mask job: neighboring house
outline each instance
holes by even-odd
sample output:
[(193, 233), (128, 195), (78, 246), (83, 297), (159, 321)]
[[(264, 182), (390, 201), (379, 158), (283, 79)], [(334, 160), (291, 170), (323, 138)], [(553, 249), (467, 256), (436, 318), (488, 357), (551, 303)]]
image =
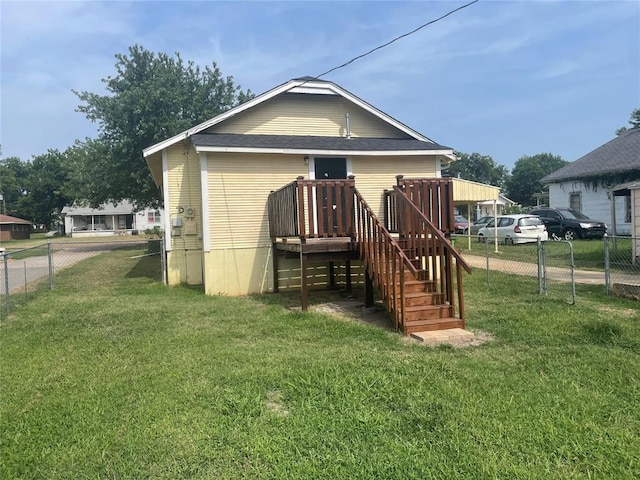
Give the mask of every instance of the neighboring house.
[(628, 198), (630, 205), (631, 229), (631, 236), (635, 238), (632, 244), (632, 250), (633, 264), (635, 265), (640, 264), (640, 180), (614, 186), (611, 190), (613, 202), (615, 202), (622, 197), (624, 199)]
[(487, 200), (480, 202), (476, 203), (476, 219), (487, 216), (497, 216), (501, 215), (506, 207), (512, 207), (518, 204), (501, 193), (500, 195), (499, 193), (498, 198), (495, 202), (492, 200)]
[(78, 206), (65, 206), (61, 211), (64, 222), (65, 234), (74, 237), (107, 236), (118, 234), (132, 234), (155, 228), (163, 228), (163, 211), (156, 209), (148, 209), (140, 211), (136, 211), (131, 203), (125, 201), (115, 205), (111, 204), (105, 204), (97, 208)]
[[(640, 128), (632, 128), (577, 160), (543, 178), (541, 182), (549, 186), (549, 207), (568, 207), (579, 211), (593, 219), (603, 221), (609, 226), (608, 234), (630, 235), (632, 231), (632, 202), (629, 189), (614, 202), (611, 192), (617, 185), (640, 180)], [(615, 218), (615, 232), (613, 227)]]
[(29, 239), (32, 227), (32, 223), (30, 221), (6, 215), (0, 215), (0, 241), (7, 241), (14, 240)]

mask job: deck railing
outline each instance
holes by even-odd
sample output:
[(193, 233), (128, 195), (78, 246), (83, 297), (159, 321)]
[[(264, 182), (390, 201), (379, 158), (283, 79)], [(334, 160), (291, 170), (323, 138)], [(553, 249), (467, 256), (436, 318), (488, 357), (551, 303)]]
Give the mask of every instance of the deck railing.
[(392, 191), (387, 191), (385, 195), (391, 199), (389, 205), (393, 206), (393, 210), (389, 212), (394, 219), (396, 231), (399, 235), (398, 243), (418, 265), (428, 278), (421, 278), (438, 282), (438, 290), (443, 293), (447, 302), (455, 308), (456, 302), (456, 296), (454, 292), (453, 274), (454, 264), (456, 269), (457, 301), (459, 316), (464, 322), (464, 310), (462, 276), (462, 268), (471, 274), (471, 267), (453, 247), (450, 242), (436, 226), (416, 205), (401, 186), (395, 186)]
[(268, 200), (268, 212), (271, 238), (284, 237), (300, 237), (301, 239), (318, 238), (353, 237), (353, 231), (354, 219), (353, 215), (355, 182), (354, 177), (342, 180), (306, 180), (302, 177), (298, 177), (295, 181), (277, 190), (270, 193)]
[[(455, 232), (455, 228), (453, 204), (453, 181), (450, 179), (436, 178), (406, 179), (402, 176), (397, 176), (397, 184), (409, 198), (427, 218), (430, 222), (447, 236)], [(398, 233), (398, 224), (397, 209), (394, 204), (395, 196), (385, 193), (385, 225), (388, 230), (394, 233)]]

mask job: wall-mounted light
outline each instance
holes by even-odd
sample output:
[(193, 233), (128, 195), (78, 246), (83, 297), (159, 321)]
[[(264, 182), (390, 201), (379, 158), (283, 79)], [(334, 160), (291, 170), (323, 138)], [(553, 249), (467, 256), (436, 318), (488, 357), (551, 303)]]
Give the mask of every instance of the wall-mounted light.
[(304, 156), (304, 161), (305, 165), (308, 165), (309, 163), (309, 156)]

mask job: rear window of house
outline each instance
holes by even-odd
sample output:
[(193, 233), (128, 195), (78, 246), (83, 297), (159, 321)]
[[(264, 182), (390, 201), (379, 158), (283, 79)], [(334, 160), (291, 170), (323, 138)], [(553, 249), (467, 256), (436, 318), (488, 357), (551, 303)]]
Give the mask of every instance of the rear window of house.
[(519, 221), (519, 226), (536, 226), (542, 224), (542, 222), (539, 217), (524, 217), (526, 218), (521, 218)]

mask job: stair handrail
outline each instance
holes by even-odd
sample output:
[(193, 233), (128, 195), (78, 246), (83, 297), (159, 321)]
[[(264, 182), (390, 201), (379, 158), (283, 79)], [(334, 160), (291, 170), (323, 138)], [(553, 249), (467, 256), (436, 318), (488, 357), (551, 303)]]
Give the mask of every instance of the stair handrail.
[(436, 272), (439, 271), (440, 285), (440, 290), (445, 296), (446, 301), (455, 308), (455, 301), (452, 264), (452, 258), (456, 258), (455, 265), (456, 273), (458, 313), (464, 325), (465, 321), (464, 300), (462, 281), (462, 269), (472, 274), (472, 268), (455, 249), (449, 240), (427, 217), (415, 203), (406, 194), (401, 186), (394, 186), (390, 194), (395, 196), (395, 214), (398, 219), (398, 232), (401, 239), (407, 240), (410, 246), (416, 250), (417, 255), (420, 260), (425, 259), (425, 268), (428, 268), (428, 259), (431, 258), (431, 267), (432, 279), (436, 280)]
[(374, 284), (380, 292), (384, 303), (389, 313), (393, 313), (395, 330), (402, 324), (404, 329), (405, 309), (405, 272), (410, 271), (417, 279), (419, 271), (397, 242), (372, 210), (358, 190), (354, 188), (355, 203), (354, 201), (356, 228), (355, 232), (360, 256)]
[(402, 189), (402, 187), (394, 186), (393, 191), (406, 201), (409, 207), (427, 226), (431, 234), (441, 241), (456, 260), (468, 273), (472, 274), (472, 268), (468, 263), (457, 251), (453, 246), (450, 241), (426, 216), (411, 200)]

